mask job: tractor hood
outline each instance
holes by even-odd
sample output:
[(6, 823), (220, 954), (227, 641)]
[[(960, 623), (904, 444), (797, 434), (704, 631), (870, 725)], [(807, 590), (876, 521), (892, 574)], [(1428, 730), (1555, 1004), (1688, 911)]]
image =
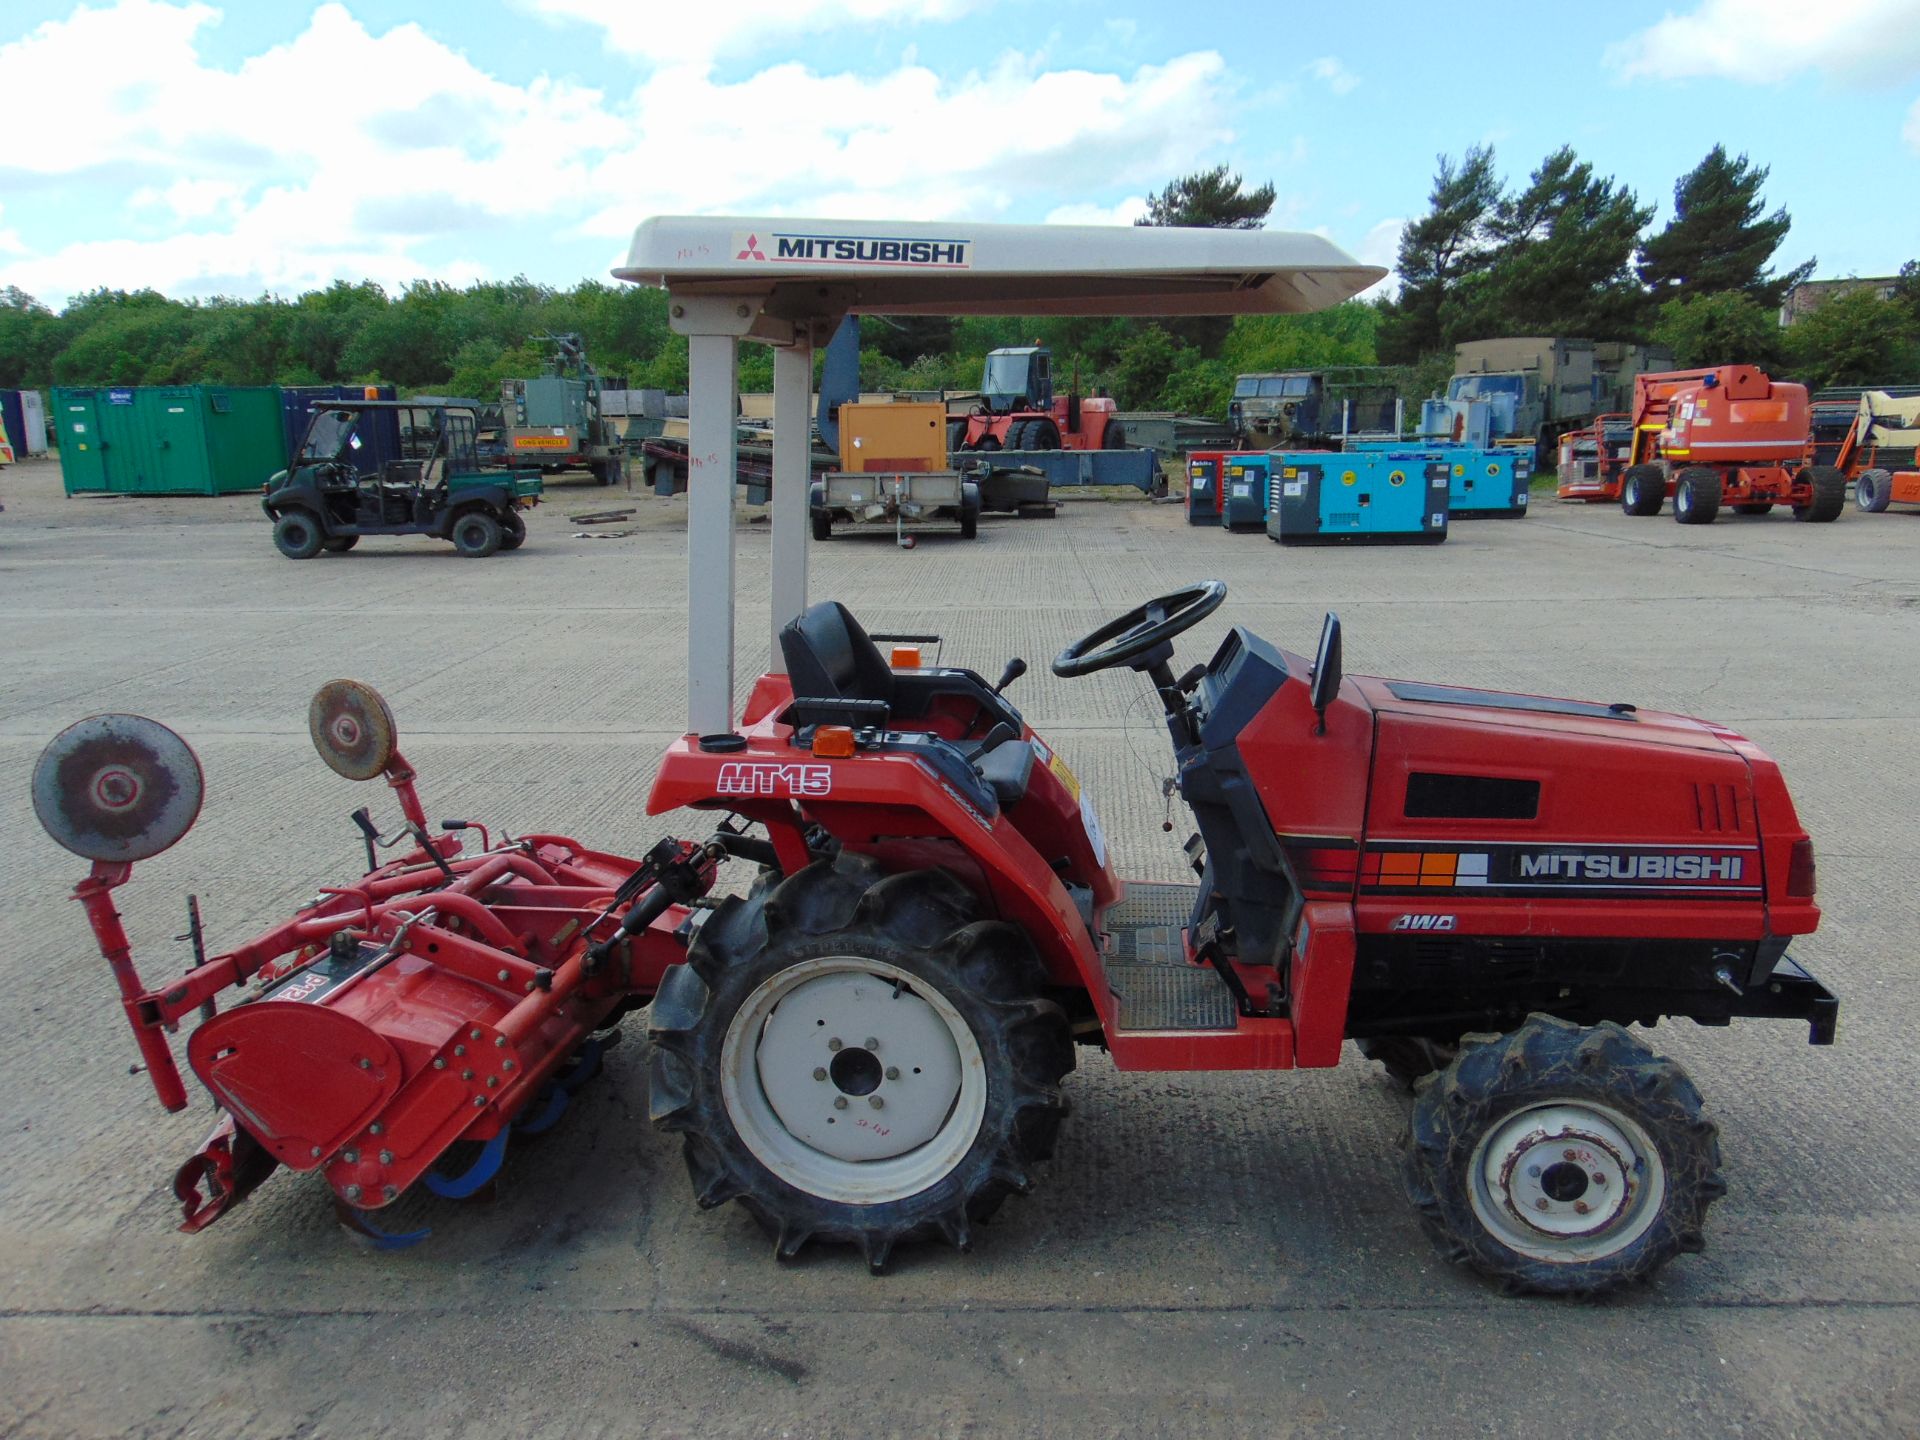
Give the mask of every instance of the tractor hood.
[(1694, 718), (1617, 703), (1611, 704), (1353, 675), (1349, 678), (1375, 712), (1403, 714), (1428, 720), (1588, 737), (1618, 743), (1725, 752), (1740, 737), (1725, 729)]

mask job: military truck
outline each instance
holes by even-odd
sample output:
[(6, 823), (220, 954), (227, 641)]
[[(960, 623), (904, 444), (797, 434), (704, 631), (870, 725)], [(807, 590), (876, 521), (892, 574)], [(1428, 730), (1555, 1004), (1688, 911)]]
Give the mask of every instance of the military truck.
[(1402, 425), (1397, 370), (1390, 367), (1352, 366), (1317, 370), (1295, 370), (1238, 375), (1227, 411), (1235, 448), (1337, 448), (1346, 436), (1400, 436)]
[[(543, 376), (501, 381), (502, 443), (509, 464), (535, 465), (548, 474), (579, 468), (587, 468), (602, 485), (613, 485), (624, 479), (624, 441), (617, 427), (602, 411), (603, 378), (587, 360), (583, 339), (577, 334), (535, 336), (553, 346)], [(624, 389), (624, 381), (605, 388)]]
[(1496, 444), (1533, 444), (1536, 470), (1552, 467), (1560, 435), (1589, 425), (1597, 415), (1625, 410), (1639, 372), (1672, 370), (1674, 357), (1663, 347), (1556, 337), (1517, 337), (1466, 342), (1456, 346), (1456, 369), (1444, 399), (1449, 406), (1485, 401), (1493, 411), (1492, 436)]

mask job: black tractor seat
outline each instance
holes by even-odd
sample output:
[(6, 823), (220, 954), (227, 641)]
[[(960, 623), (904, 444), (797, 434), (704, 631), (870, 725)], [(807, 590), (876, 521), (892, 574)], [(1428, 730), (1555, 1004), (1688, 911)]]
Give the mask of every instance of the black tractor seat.
[[(779, 639), (794, 694), (793, 720), (809, 724), (842, 724), (857, 728), (882, 727), (926, 716), (933, 700), (942, 695), (963, 696), (979, 705), (981, 737), (956, 741), (927, 736), (955, 749), (989, 785), (1004, 807), (1024, 797), (1033, 762), (1033, 749), (1019, 740), (1024, 725), (1020, 714), (973, 671), (955, 668), (894, 671), (877, 646), (842, 603), (823, 600), (783, 626)], [(834, 701), (854, 702), (841, 711)]]

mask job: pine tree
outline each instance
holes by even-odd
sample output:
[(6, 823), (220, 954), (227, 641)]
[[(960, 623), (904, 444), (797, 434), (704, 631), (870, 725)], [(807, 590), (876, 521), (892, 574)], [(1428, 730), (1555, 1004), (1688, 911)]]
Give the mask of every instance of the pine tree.
[(1544, 159), (1521, 191), (1500, 203), (1487, 229), (1498, 247), (1488, 279), (1489, 307), (1485, 320), (1507, 333), (1569, 335), (1608, 340), (1637, 338), (1646, 324), (1646, 297), (1634, 277), (1631, 264), (1640, 232), (1652, 216), (1652, 207), (1640, 205), (1633, 191), (1611, 179), (1596, 177), (1591, 166), (1564, 146)]
[(1491, 147), (1471, 147), (1457, 166), (1450, 156), (1439, 156), (1427, 215), (1409, 225), (1401, 236), (1396, 268), (1402, 286), (1396, 299), (1382, 303), (1378, 349), (1383, 363), (1413, 363), (1425, 355), (1451, 348), (1454, 338), (1450, 331), (1450, 293), (1470, 274), (1484, 267), (1489, 247), (1487, 224), (1503, 201)]
[(1243, 190), (1243, 178), (1222, 165), (1178, 179), (1147, 201), (1148, 213), (1134, 223), (1139, 226), (1244, 229), (1262, 229), (1275, 201), (1276, 191), (1271, 182), (1251, 191)]
[(1657, 304), (1673, 298), (1737, 291), (1768, 307), (1777, 308), (1788, 290), (1812, 273), (1812, 261), (1776, 277), (1768, 268), (1769, 262), (1792, 226), (1784, 206), (1765, 216), (1760, 191), (1770, 173), (1768, 167), (1751, 165), (1745, 153), (1730, 161), (1723, 146), (1716, 144), (1703, 160), (1674, 186), (1674, 214), (1662, 231), (1646, 240), (1640, 248), (1638, 272)]

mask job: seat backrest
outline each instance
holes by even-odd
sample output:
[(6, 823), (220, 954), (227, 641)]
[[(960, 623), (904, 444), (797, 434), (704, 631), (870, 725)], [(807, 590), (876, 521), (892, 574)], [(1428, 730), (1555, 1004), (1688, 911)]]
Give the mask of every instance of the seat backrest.
[(810, 607), (782, 628), (779, 641), (796, 698), (837, 698), (871, 700), (890, 704), (893, 696), (893, 673), (876, 645), (845, 607), (836, 601), (824, 601)]

